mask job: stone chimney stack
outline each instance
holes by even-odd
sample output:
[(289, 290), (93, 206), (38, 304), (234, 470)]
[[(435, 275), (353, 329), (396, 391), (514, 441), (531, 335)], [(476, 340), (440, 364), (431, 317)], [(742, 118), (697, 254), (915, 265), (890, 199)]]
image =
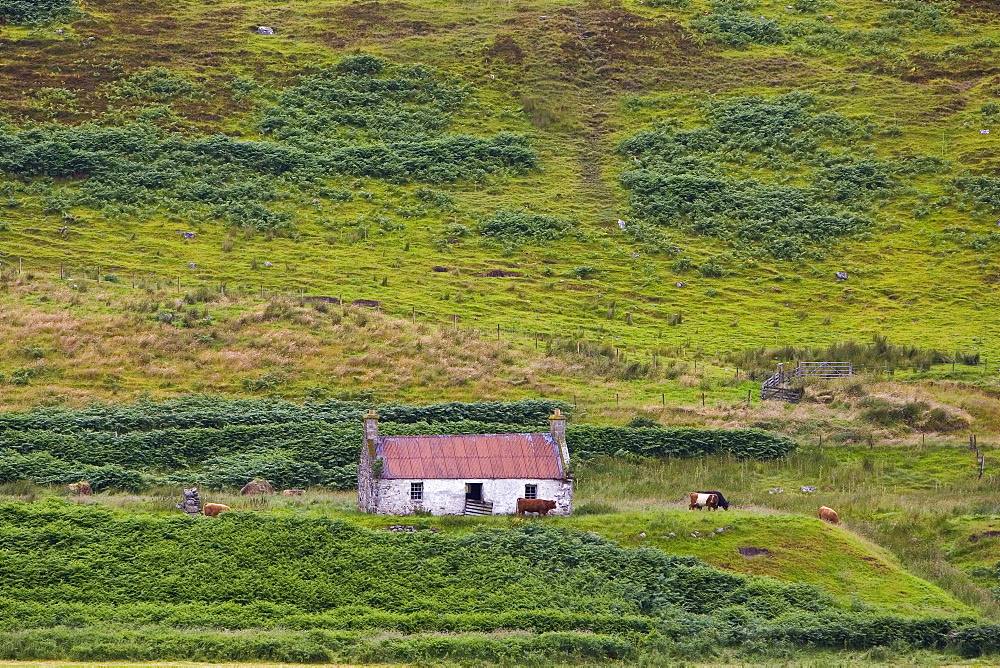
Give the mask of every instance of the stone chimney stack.
[(370, 458), (374, 459), (375, 453), (375, 443), (378, 438), (378, 417), (374, 409), (370, 409), (363, 417), (365, 445), (368, 451)]
[(559, 446), (564, 471), (568, 468), (569, 462), (569, 456), (566, 438), (566, 417), (562, 414), (560, 409), (555, 409), (549, 419), (550, 425), (550, 433)]

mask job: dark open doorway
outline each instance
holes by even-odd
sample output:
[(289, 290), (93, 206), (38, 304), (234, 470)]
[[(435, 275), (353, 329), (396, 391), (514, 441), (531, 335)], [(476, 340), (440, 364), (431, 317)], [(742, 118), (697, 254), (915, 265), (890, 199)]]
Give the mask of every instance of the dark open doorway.
[(481, 502), (482, 500), (482, 491), (483, 483), (466, 483), (465, 488), (466, 492), (465, 496), (466, 500)]

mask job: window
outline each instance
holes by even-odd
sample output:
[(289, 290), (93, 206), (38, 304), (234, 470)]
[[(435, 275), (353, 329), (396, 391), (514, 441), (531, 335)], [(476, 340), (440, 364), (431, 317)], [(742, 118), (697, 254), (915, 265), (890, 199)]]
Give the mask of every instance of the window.
[(525, 487), (524, 498), (529, 499), (537, 499), (537, 485), (533, 484), (526, 484)]
[(410, 484), (410, 496), (411, 500), (422, 500), (423, 496), (423, 482), (415, 482)]

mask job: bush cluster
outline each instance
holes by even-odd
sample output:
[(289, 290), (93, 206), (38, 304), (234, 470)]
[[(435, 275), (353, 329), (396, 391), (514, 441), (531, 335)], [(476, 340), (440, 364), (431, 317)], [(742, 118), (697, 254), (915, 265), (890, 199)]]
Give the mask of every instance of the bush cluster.
[(572, 227), (572, 222), (555, 216), (525, 213), (509, 210), (501, 210), (481, 222), (479, 230), (482, 236), (499, 240), (520, 243), (529, 241), (540, 242), (556, 240), (563, 237)]
[[(783, 12), (774, 17), (774, 7), (761, 8), (756, 0), (712, 0), (710, 4), (711, 12), (693, 17), (691, 25), (721, 43), (731, 47), (744, 48), (754, 44), (768, 45), (783, 44), (800, 37), (806, 51), (821, 50), (839, 52), (854, 52), (860, 55), (885, 54), (885, 44), (902, 41), (904, 36), (920, 32), (928, 32), (940, 35), (953, 32), (956, 25), (952, 18), (958, 3), (950, 1), (928, 2), (921, 0), (887, 0), (883, 5), (887, 8), (878, 19), (879, 28), (845, 30), (815, 18), (788, 20)], [(823, 0), (799, 0), (785, 9), (794, 9), (798, 15), (829, 11), (830, 3)], [(684, 8), (689, 3), (676, 0), (650, 0), (647, 4), (654, 7)], [(761, 11), (770, 11), (772, 16), (762, 15)]]
[(588, 459), (597, 455), (616, 456), (623, 452), (648, 457), (694, 457), (712, 454), (729, 454), (738, 459), (770, 460), (782, 457), (790, 453), (797, 445), (791, 439), (757, 429), (719, 429), (631, 427), (606, 427), (583, 425), (572, 425), (567, 428), (567, 441), (572, 454), (581, 459)]
[(694, 22), (694, 27), (731, 46), (742, 46), (753, 43), (762, 44), (781, 44), (787, 39), (777, 19), (755, 16), (747, 12), (720, 12), (716, 11)]
[(254, 425), (301, 422), (357, 422), (369, 408), (376, 408), (381, 421), (397, 423), (478, 421), (525, 425), (543, 425), (556, 408), (568, 414), (572, 407), (564, 402), (546, 399), (528, 399), (515, 402), (486, 401), (469, 403), (453, 402), (416, 406), (393, 403), (374, 406), (358, 402), (336, 400), (298, 404), (289, 401), (269, 399), (228, 399), (207, 395), (193, 395), (184, 398), (159, 402), (143, 401), (132, 404), (119, 403), (97, 404), (82, 408), (40, 407), (24, 412), (0, 413), (0, 432), (28, 430), (42, 430), (63, 433), (83, 431), (102, 431), (119, 433), (165, 429), (218, 428), (225, 426)]
[(71, 0), (0, 0), (0, 18), (12, 24), (39, 24), (67, 18), (79, 13), (79, 7)]
[[(620, 143), (619, 152), (632, 158), (630, 167), (621, 177), (636, 216), (646, 221), (729, 240), (737, 247), (752, 252), (763, 249), (776, 257), (793, 259), (802, 257), (819, 243), (863, 231), (872, 225), (867, 213), (876, 199), (893, 191), (895, 180), (889, 165), (871, 158), (861, 158), (837, 145), (850, 145), (868, 133), (870, 129), (832, 112), (816, 112), (814, 97), (801, 93), (791, 93), (772, 99), (756, 97), (729, 99), (708, 106), (704, 126), (686, 131), (672, 122), (634, 135)], [(777, 173), (767, 178), (739, 178), (732, 173), (748, 164)], [(781, 174), (802, 174), (807, 185), (793, 185)]]
[(955, 647), (967, 657), (997, 650), (995, 627), (965, 627), (961, 619), (911, 618), (843, 611), (819, 588), (724, 572), (690, 557), (671, 555), (656, 549), (624, 547), (590, 533), (531, 523), (506, 529), (479, 529), (470, 534), (374, 532), (341, 520), (231, 513), (216, 519), (117, 515), (109, 510), (51, 500), (36, 504), (12, 503), (0, 506), (0, 534), (4, 537), (5, 557), (0, 566), (5, 585), (0, 604), (0, 652), (5, 659), (158, 660), (403, 661), (535, 659), (548, 664), (572, 658), (592, 661), (635, 660), (648, 651), (669, 653), (683, 647), (743, 646), (749, 643), (779, 643), (787, 647), (868, 648), (887, 645), (926, 648)]
[[(46, 199), (46, 211), (63, 215), (76, 206), (112, 211), (185, 213), (222, 220), (234, 227), (271, 234), (285, 234), (293, 226), (292, 213), (276, 209), (273, 203), (283, 199), (323, 196), (324, 180), (335, 175), (365, 176), (397, 182), (416, 180), (433, 183), (483, 179), (492, 174), (527, 170), (537, 165), (537, 156), (523, 136), (502, 132), (486, 138), (447, 132), (451, 113), (458, 110), (468, 95), (462, 86), (446, 81), (422, 65), (398, 67), (368, 56), (351, 56), (332, 69), (302, 78), (298, 85), (282, 91), (276, 102), (263, 106), (258, 129), (267, 140), (245, 140), (223, 135), (198, 135), (156, 125), (156, 119), (138, 112), (132, 120), (110, 126), (105, 120), (73, 126), (54, 124), (21, 127), (0, 123), (0, 171), (22, 177), (74, 177), (78, 185), (51, 188)], [(197, 95), (198, 85), (161, 67), (126, 77), (108, 92), (113, 99), (141, 105)]]

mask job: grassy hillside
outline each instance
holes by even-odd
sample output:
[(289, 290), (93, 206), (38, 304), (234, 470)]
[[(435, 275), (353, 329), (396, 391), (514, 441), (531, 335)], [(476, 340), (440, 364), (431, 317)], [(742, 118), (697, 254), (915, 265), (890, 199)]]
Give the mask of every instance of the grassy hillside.
[[(996, 119), (993, 62), (998, 36), (993, 10), (981, 3), (830, 1), (788, 9), (780, 2), (700, 2), (238, 3), (220, 7), (198, 3), (119, 3), (97, 0), (73, 23), (4, 28), (5, 143), (13, 157), (5, 163), (4, 251), (38, 279), (69, 273), (73, 281), (108, 273), (142, 286), (220, 287), (256, 294), (262, 289), (379, 300), (387, 312), (490, 328), (499, 323), (545, 332), (574, 332), (640, 352), (664, 344), (716, 352), (767, 343), (823, 343), (882, 331), (901, 343), (993, 353), (995, 191), (989, 131)], [(349, 113), (330, 101), (370, 78), (387, 85)], [(357, 50), (382, 58), (378, 71), (336, 63)], [(101, 160), (74, 162), (64, 147), (100, 148)], [(271, 25), (276, 35), (257, 35), (257, 25)], [(407, 69), (419, 60), (432, 70)], [(222, 133), (238, 141), (209, 140)]]

